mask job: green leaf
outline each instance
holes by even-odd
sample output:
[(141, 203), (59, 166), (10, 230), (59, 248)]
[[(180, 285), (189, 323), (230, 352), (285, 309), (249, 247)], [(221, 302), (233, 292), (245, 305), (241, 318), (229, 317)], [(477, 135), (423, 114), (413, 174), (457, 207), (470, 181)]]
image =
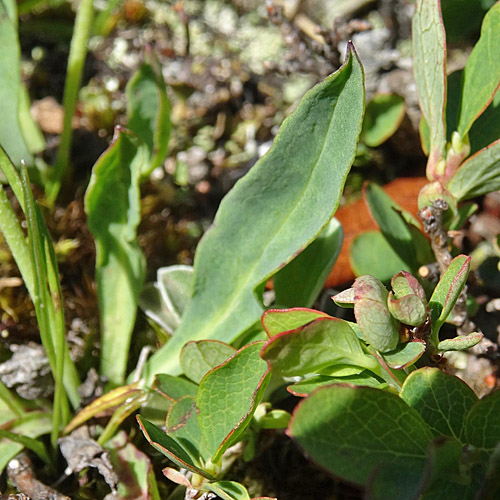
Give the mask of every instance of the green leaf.
[(400, 396), (409, 406), (417, 411), (428, 424), (434, 436), (449, 436), (455, 438), (463, 444), (467, 442), (465, 438), (465, 420), (469, 411), (478, 400), (473, 391), (461, 380), (456, 377), (446, 374), (437, 368), (425, 367), (411, 373), (404, 382)]
[(412, 41), (413, 63), (415, 78), (421, 109), (429, 128), (430, 135), (428, 174), (431, 173), (430, 180), (435, 180), (434, 172), (437, 164), (443, 155), (446, 141), (445, 116), (446, 94), (446, 41), (439, 0), (417, 0), (412, 22)]
[(417, 246), (425, 246), (429, 247), (429, 243), (425, 239), (420, 233), (415, 232), (415, 228), (418, 227), (418, 223), (410, 214), (403, 211), (384, 191), (380, 186), (370, 182), (365, 185), (364, 192), (366, 202), (372, 215), (385, 238), (396, 252), (411, 270), (416, 272), (422, 263), (418, 261)]
[(294, 308), (290, 309), (271, 309), (266, 311), (262, 316), (262, 323), (267, 335), (271, 338), (280, 333), (290, 331), (305, 325), (319, 318), (329, 317), (326, 313), (306, 308)]
[(131, 443), (127, 441), (127, 435), (123, 430), (111, 440), (107, 442), (106, 448), (109, 449), (109, 458), (118, 477), (117, 496), (122, 499), (135, 498), (142, 498), (150, 500), (161, 500), (153, 468), (150, 460), (147, 455), (138, 449)]
[(196, 384), (181, 377), (176, 377), (165, 374), (157, 374), (153, 387), (156, 391), (172, 401), (175, 401), (184, 396), (196, 396), (198, 388)]
[(495, 449), (500, 442), (500, 391), (497, 390), (480, 400), (471, 408), (466, 417), (465, 426), (465, 438), (468, 443), (478, 448), (491, 452)]
[(365, 354), (361, 343), (347, 322), (336, 318), (327, 317), (318, 319), (294, 330), (277, 335), (270, 339), (262, 350), (261, 357), (268, 362), (272, 372), (284, 376), (295, 376), (316, 373), (320, 370), (336, 364), (349, 365), (357, 367), (373, 368), (375, 361), (372, 357)]
[(157, 450), (181, 468), (185, 468), (206, 478), (210, 479), (214, 479), (210, 474), (200, 468), (195, 462), (188, 451), (174, 439), (169, 436), (160, 429), (140, 416), (136, 417), (142, 432), (149, 443)]
[(222, 363), (235, 354), (236, 349), (226, 343), (214, 340), (204, 340), (200, 341), (192, 341), (187, 343), (182, 349), (180, 355), (180, 363), (183, 373), (194, 382), (199, 383), (205, 374), (209, 371)]
[(456, 337), (451, 339), (447, 339), (439, 342), (437, 345), (438, 350), (445, 351), (452, 351), (465, 350), (477, 345), (484, 337), (483, 333), (475, 332), (470, 334)]
[(471, 154), (474, 154), (500, 138), (500, 91), (497, 91), (492, 101), (485, 111), (481, 115), (473, 124), (470, 130), (469, 135)]
[(383, 354), (383, 358), (389, 367), (395, 369), (403, 369), (415, 363), (423, 354), (425, 350), (425, 343), (421, 341), (411, 341), (413, 342), (408, 342), (399, 346), (394, 350)]
[[(198, 462), (201, 452), (200, 448), (201, 438), (200, 428), (198, 424), (198, 420), (196, 404), (196, 398), (192, 396), (184, 396), (175, 402), (169, 409), (166, 419), (166, 433), (178, 443), (194, 457)], [(208, 460), (211, 456), (202, 456), (203, 459)]]
[(396, 299), (395, 299), (391, 291), (389, 294), (387, 303), (390, 314), (399, 321), (407, 325), (415, 326), (419, 326), (423, 324), (427, 317), (427, 309), (425, 304), (420, 297), (412, 294)]
[(188, 340), (215, 339), (230, 342), (255, 323), (263, 312), (263, 307), (254, 292), (295, 255), (315, 239), (331, 218), (339, 204), (346, 176), (354, 158), (364, 106), (363, 72), (359, 61), (351, 45), (347, 61), (339, 70), (307, 93), (297, 108), (285, 121), (270, 150), (231, 191), (221, 203), (214, 224), (204, 237), (197, 250), (194, 267), (194, 293), (176, 335), (150, 359), (147, 366), (149, 381), (158, 372), (176, 374), (180, 369), (178, 359), (180, 349)]
[(401, 123), (405, 115), (405, 105), (404, 98), (395, 94), (375, 94), (367, 105), (361, 135), (361, 139), (368, 147), (377, 147), (393, 135)]
[(398, 299), (408, 295), (412, 294), (418, 297), (426, 304), (426, 295), (424, 290), (419, 281), (411, 274), (405, 271), (401, 271), (392, 277), (391, 282), (391, 286), (393, 290), (395, 297)]
[(311, 307), (317, 298), (340, 252), (343, 240), (343, 234), (342, 227), (336, 219), (332, 219), (326, 227), (319, 235), (307, 248), (291, 261), (274, 276), (275, 303), (282, 307)]
[(401, 466), (399, 463), (397, 468), (392, 464), (378, 467), (370, 479), (366, 489), (366, 500), (416, 500), (420, 499), (421, 494), (424, 489), (427, 476), (427, 474), (419, 468), (417, 469), (411, 466)]
[(368, 343), (381, 352), (386, 352), (395, 349), (399, 341), (399, 335), (397, 322), (390, 314), (387, 307), (387, 302), (388, 294), (387, 290), (381, 282), (373, 276), (366, 275), (357, 278), (353, 285), (355, 292), (354, 312), (357, 323)]
[(448, 268), (439, 281), (434, 290), (429, 302), (432, 330), (432, 336), (433, 342), (436, 346), (438, 342), (438, 334), (441, 327), (446, 321), (462, 291), (467, 280), (470, 266), (470, 257), (463, 255), (459, 255), (452, 260)]
[(449, 181), (447, 188), (459, 201), (483, 195), (500, 189), (500, 139), (478, 152), (463, 163)]
[(129, 118), (128, 127), (131, 131), (135, 132), (146, 145), (149, 159), (143, 166), (141, 173), (142, 177), (147, 177), (153, 169), (162, 165), (167, 155), (171, 128), (170, 113), (170, 102), (167, 95), (165, 83), (161, 70), (160, 63), (149, 49), (146, 53), (146, 60), (132, 76), (126, 87), (127, 107), (127, 114)]
[(202, 437), (200, 449), (203, 455), (212, 457), (212, 462), (218, 462), (225, 450), (235, 444), (249, 423), (255, 410), (261, 399), (269, 381), (268, 365), (258, 356), (264, 342), (256, 342), (242, 348), (231, 358), (205, 375), (200, 384), (197, 398), (198, 414), (198, 419)]
[(216, 494), (219, 499), (226, 500), (251, 500), (248, 492), (244, 486), (236, 482), (230, 481), (218, 481), (216, 482), (209, 482), (203, 484), (202, 490), (212, 492)]
[(402, 270), (410, 271), (411, 269), (403, 260), (379, 231), (368, 231), (357, 236), (352, 243), (350, 249), (350, 263), (355, 275), (358, 276), (369, 274), (377, 278), (383, 282), (388, 282), (394, 274)]
[(351, 384), (357, 386), (363, 386), (379, 388), (383, 388), (387, 386), (382, 380), (367, 371), (362, 371), (360, 374), (343, 377), (333, 377), (322, 375), (311, 377), (303, 380), (287, 387), (288, 392), (289, 392), (295, 396), (304, 397), (310, 394), (319, 388), (336, 383), (342, 383)]
[(293, 414), (291, 423), (287, 431), (313, 460), (333, 474), (355, 484), (365, 485), (374, 471), (382, 466), (393, 466), (396, 471), (400, 467), (424, 471), (425, 466), (427, 446), (432, 439), (432, 434), (428, 426), (418, 413), (409, 407), (397, 396), (388, 392), (366, 387), (354, 387), (346, 385), (335, 385), (321, 388), (299, 403)]
[(145, 272), (145, 261), (137, 240), (136, 232), (140, 219), (140, 202), (139, 179), (146, 157), (144, 148), (138, 145), (136, 138), (130, 132), (117, 128), (111, 145), (95, 164), (85, 197), (85, 211), (87, 215), (89, 228), (95, 239), (96, 247), (96, 276), (101, 325), (101, 374), (106, 376), (111, 383), (120, 384), (123, 380), (125, 374), (132, 331), (135, 322), (139, 292), (142, 288)]
[(3, 118), (0, 124), (0, 143), (16, 166), (18, 167), (23, 159), (30, 166), (33, 162), (33, 158), (27, 146), (21, 129), (20, 116), (22, 84), (20, 74), (20, 48), (17, 30), (17, 13), (15, 9), (15, 5), (11, 6), (3, 0), (0, 3), (0, 45), (2, 49), (0, 53), (0, 113)]
[(33, 438), (23, 435), (11, 432), (0, 428), (0, 439), (5, 439), (19, 444), (28, 449), (32, 451), (48, 465), (52, 468), (53, 464), (52, 461), (47, 452), (46, 448), (43, 443)]
[(500, 84), (500, 3), (497, 2), (488, 12), (484, 18), (481, 29), (481, 36), (472, 51), (465, 66), (463, 76), (463, 87), (459, 121), (457, 129), (461, 137), (465, 137), (473, 123), (489, 104)]

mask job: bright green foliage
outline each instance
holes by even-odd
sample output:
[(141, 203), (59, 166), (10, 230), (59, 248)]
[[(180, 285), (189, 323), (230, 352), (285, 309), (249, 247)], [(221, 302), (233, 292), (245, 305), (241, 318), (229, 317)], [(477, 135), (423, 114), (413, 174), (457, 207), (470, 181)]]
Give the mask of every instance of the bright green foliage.
[(405, 381), (400, 396), (409, 406), (417, 411), (428, 424), (435, 436), (450, 436), (465, 444), (465, 417), (472, 407), (479, 400), (473, 391), (463, 382), (458, 378), (448, 375), (436, 368), (426, 367), (411, 373)]
[(493, 143), (470, 158), (461, 165), (448, 183), (447, 188), (458, 200), (464, 200), (479, 196), (500, 189), (500, 139)]
[(217, 462), (227, 448), (236, 443), (250, 420), (256, 408), (262, 397), (269, 380), (268, 368), (266, 363), (258, 356), (264, 342), (255, 342), (239, 350), (237, 354), (227, 361), (207, 374), (200, 383), (197, 397), (198, 417), (201, 433), (201, 440), (200, 445), (203, 455), (212, 457), (212, 462)]
[(205, 483), (203, 490), (208, 491), (215, 493), (217, 497), (223, 500), (250, 500), (250, 497), (246, 489), (241, 484), (231, 481), (217, 481), (219, 482)]
[(145, 261), (136, 239), (136, 232), (140, 219), (140, 202), (139, 179), (147, 157), (144, 147), (139, 145), (137, 139), (129, 132), (117, 128), (113, 142), (106, 152), (102, 155), (94, 167), (85, 198), (85, 210), (88, 217), (89, 228), (94, 236), (96, 244), (96, 278), (100, 310), (102, 351), (101, 356), (101, 372), (113, 383), (123, 383), (128, 356), (131, 335), (135, 320), (139, 292), (142, 286), (145, 272)]
[(167, 154), (171, 128), (170, 115), (170, 102), (167, 95), (165, 83), (160, 66), (153, 53), (149, 51), (146, 54), (146, 60), (133, 75), (129, 81), (126, 88), (128, 124), (128, 128), (137, 134), (147, 147), (149, 160), (144, 165), (141, 175), (146, 178), (153, 169), (162, 165)]
[(180, 356), (180, 363), (183, 373), (190, 379), (197, 383), (199, 383), (205, 374), (209, 371), (222, 363), (235, 354), (236, 349), (226, 343), (214, 340), (206, 340), (204, 341), (193, 341), (189, 342), (182, 348)]
[(401, 466), (423, 471), (426, 463), (427, 445), (432, 439), (432, 435), (427, 425), (418, 413), (409, 407), (396, 395), (371, 388), (334, 385), (319, 389), (299, 404), (294, 413), (288, 432), (312, 459), (334, 474), (356, 484), (365, 485), (375, 469), (382, 465), (392, 466), (396, 470)]
[(353, 285), (355, 294), (354, 311), (357, 323), (368, 343), (381, 352), (386, 352), (395, 349), (399, 340), (399, 336), (397, 322), (391, 315), (387, 307), (388, 291), (381, 282), (372, 276), (366, 275), (356, 279)]
[(429, 305), (432, 325), (432, 340), (436, 345), (438, 341), (438, 334), (441, 327), (444, 324), (452, 310), (464, 287), (468, 276), (470, 265), (470, 258), (463, 255), (459, 255), (453, 259), (448, 268), (439, 281), (429, 301)]
[(266, 311), (262, 316), (262, 323), (267, 334), (271, 338), (278, 334), (296, 329), (319, 318), (326, 317), (330, 317), (325, 313), (311, 309), (301, 308), (300, 308), (278, 310), (272, 309)]
[(474, 121), (486, 108), (491, 101), (500, 83), (500, 3), (497, 2), (486, 14), (482, 24), (481, 35), (466, 63), (463, 74), (463, 88), (459, 119), (457, 129), (461, 137), (465, 137)]
[(196, 396), (198, 386), (192, 382), (180, 377), (176, 377), (166, 374), (160, 374), (155, 378), (154, 389), (166, 398), (175, 401), (184, 396)]
[(258, 320), (264, 309), (254, 291), (296, 254), (314, 240), (330, 219), (339, 203), (345, 179), (354, 157), (363, 111), (363, 72), (358, 59), (351, 47), (345, 64), (335, 73), (308, 92), (292, 115), (285, 121), (271, 149), (233, 189), (222, 201), (213, 226), (207, 233), (198, 247), (195, 259), (193, 296), (176, 334), (167, 345), (154, 355), (147, 366), (147, 379), (151, 381), (155, 373), (164, 372), (175, 374), (180, 370), (178, 356), (181, 348), (187, 340), (215, 339), (231, 342)]
[(361, 139), (368, 147), (377, 147), (391, 137), (400, 125), (405, 115), (405, 109), (404, 98), (395, 94), (376, 94), (367, 105), (361, 135)]
[[(14, 1), (0, 0), (0, 45), (1, 49), (0, 54), (0, 113), (3, 118), (0, 124), (0, 143), (16, 166), (23, 160), (30, 166), (33, 162), (33, 158), (21, 128), (21, 100), (25, 97), (20, 75), (20, 48), (17, 30), (18, 23), (16, 5)], [(29, 114), (24, 118), (29, 120)]]
[(275, 303), (281, 307), (311, 307), (321, 291), (325, 281), (337, 258), (343, 243), (343, 233), (341, 225), (336, 219), (332, 219), (326, 227), (312, 243), (302, 252), (277, 273), (274, 277)]
[(412, 21), (412, 45), (415, 79), (422, 111), (430, 130), (428, 175), (431, 180), (435, 180), (435, 171), (437, 164), (443, 156), (446, 139), (445, 118), (446, 88), (446, 41), (439, 0), (417, 0), (415, 11)]
[(348, 365), (358, 367), (372, 368), (376, 365), (375, 360), (365, 353), (359, 340), (347, 322), (335, 318), (327, 317), (318, 319), (294, 330), (273, 337), (263, 348), (261, 355), (269, 364), (272, 371), (283, 376), (294, 376), (315, 373), (324, 368), (334, 365)]

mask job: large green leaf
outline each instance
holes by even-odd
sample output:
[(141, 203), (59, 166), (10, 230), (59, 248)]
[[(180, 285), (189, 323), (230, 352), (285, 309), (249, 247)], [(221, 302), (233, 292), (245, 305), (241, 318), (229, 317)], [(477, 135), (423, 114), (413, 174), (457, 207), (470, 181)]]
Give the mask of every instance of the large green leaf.
[(268, 365), (258, 356), (264, 342), (256, 342), (242, 348), (231, 358), (205, 375), (200, 384), (197, 397), (198, 417), (199, 426), (201, 431), (201, 444), (200, 448), (202, 455), (212, 457), (212, 462), (217, 462), (227, 448), (234, 444), (245, 429), (262, 397), (269, 380)]
[(179, 373), (178, 355), (183, 344), (190, 340), (211, 338), (230, 342), (256, 322), (264, 310), (255, 292), (271, 276), (314, 240), (330, 219), (338, 206), (347, 174), (354, 158), (364, 108), (363, 69), (351, 45), (346, 62), (339, 70), (308, 92), (294, 112), (285, 121), (270, 150), (231, 191), (222, 202), (212, 227), (206, 234), (199, 246), (195, 258), (193, 296), (175, 336), (149, 360), (147, 376), (149, 381), (158, 372)]
[(261, 353), (262, 358), (268, 362), (272, 372), (284, 376), (293, 376), (310, 374), (333, 365), (349, 365), (357, 367), (374, 368), (375, 359), (365, 353), (360, 341), (347, 322), (336, 318), (327, 317), (317, 319), (299, 328), (275, 336), (267, 342)]
[(0, 47), (3, 47), (0, 51), (0, 113), (3, 118), (0, 123), (0, 143), (14, 163), (18, 167), (22, 159), (29, 165), (33, 163), (33, 158), (23, 137), (20, 120), (21, 102), (23, 89), (20, 74), (20, 48), (17, 30), (17, 12), (11, 2), (0, 0)]
[(483, 195), (500, 189), (500, 139), (481, 150), (464, 162), (459, 168), (448, 183), (447, 188), (459, 201)]
[(483, 112), (491, 101), (500, 83), (500, 5), (498, 1), (488, 12), (484, 18), (479, 39), (468, 59), (463, 74), (463, 87), (460, 113), (457, 130), (463, 138), (466, 135), (477, 117)]
[(467, 414), (465, 425), (465, 436), (467, 442), (476, 447), (490, 452), (494, 450), (500, 442), (500, 391), (496, 391), (476, 403)]
[(428, 426), (419, 414), (397, 396), (388, 392), (366, 387), (355, 387), (340, 384), (319, 389), (300, 403), (294, 412), (288, 432), (314, 461), (332, 473), (348, 481), (362, 485), (366, 484), (373, 472), (381, 466), (393, 466), (395, 470), (401, 467), (411, 467), (417, 470), (425, 470), (427, 446), (432, 441), (432, 434)]
[(336, 219), (332, 219), (326, 227), (314, 241), (302, 252), (277, 273), (274, 277), (275, 303), (280, 306), (287, 307), (311, 307), (321, 291), (326, 280), (340, 252), (343, 240), (343, 234), (342, 227)]
[(137, 134), (145, 143), (148, 151), (149, 161), (144, 164), (141, 174), (146, 177), (154, 168), (162, 165), (167, 153), (171, 127), (170, 116), (170, 102), (167, 95), (165, 83), (161, 71), (161, 67), (151, 51), (147, 51), (146, 60), (132, 76), (127, 85), (126, 91), (127, 101), (127, 113), (129, 117), (128, 128)]
[(474, 393), (464, 382), (457, 378), (447, 374), (436, 368), (425, 367), (411, 373), (404, 382), (400, 396), (410, 407), (415, 409), (428, 424), (435, 437), (444, 436), (450, 436), (465, 444), (465, 417), (474, 404), (479, 400)]
[(89, 228), (95, 238), (96, 248), (96, 276), (101, 322), (101, 373), (114, 383), (118, 384), (123, 381), (125, 373), (132, 330), (135, 322), (138, 298), (143, 282), (145, 271), (145, 261), (137, 241), (136, 232), (140, 219), (140, 202), (139, 179), (146, 157), (144, 148), (138, 145), (137, 138), (130, 132), (117, 128), (112, 144), (95, 164), (85, 197), (85, 209), (88, 219)]
[(446, 41), (444, 28), (441, 15), (439, 0), (417, 0), (415, 11), (412, 22), (412, 48), (414, 64), (414, 72), (421, 109), (428, 125), (430, 134), (428, 173), (433, 181), (436, 166), (443, 155), (446, 141), (445, 116), (446, 94)]
[(488, 146), (492, 143), (500, 138), (500, 91), (497, 91), (492, 101), (488, 107), (473, 124), (470, 130), (469, 135), (471, 154), (473, 154)]

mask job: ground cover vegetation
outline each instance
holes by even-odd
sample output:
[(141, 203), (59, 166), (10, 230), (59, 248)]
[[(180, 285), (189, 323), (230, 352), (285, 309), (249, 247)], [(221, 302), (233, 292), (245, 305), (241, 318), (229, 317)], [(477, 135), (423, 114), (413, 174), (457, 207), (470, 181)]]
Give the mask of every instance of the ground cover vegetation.
[[(499, 495), (500, 392), (496, 390), (500, 244), (497, 193), (500, 187), (500, 3), (418, 0), (414, 4), (380, 2), (378, 13), (362, 1), (355, 9), (391, 26), (377, 67), (363, 51), (380, 36), (369, 22), (354, 18), (353, 6), (339, 13), (352, 18), (349, 23), (322, 30), (310, 16), (320, 7), (302, 1), (260, 4), (179, 2), (175, 4), (80, 0), (71, 29), (53, 13), (72, 14), (65, 1), (0, 0), (0, 81), (4, 119), (0, 124), (0, 195), (2, 339), (0, 366), (0, 490), (17, 498), (141, 498), (250, 500), (260, 498), (366, 498), (372, 500), (496, 499)], [(58, 87), (64, 108), (49, 100), (34, 107), (22, 77), (28, 77), (32, 96), (47, 54), (41, 47), (22, 43), (40, 31), (67, 42), (67, 70)], [(350, 239), (348, 257), (354, 280), (334, 280), (345, 230), (335, 216), (342, 201), (362, 194), (374, 226)], [(404, 95), (377, 91), (371, 78), (405, 51), (394, 33), (411, 19), (412, 78)], [(426, 181), (419, 178), (408, 210), (379, 185), (405, 169), (410, 158), (425, 165)], [(108, 61), (105, 71), (89, 83), (84, 63), (93, 57)], [(276, 51), (248, 50), (255, 35)], [(412, 140), (412, 119), (419, 131), (422, 153)], [(151, 26), (168, 26), (167, 44)], [(137, 41), (138, 51), (127, 54), (125, 40)]]

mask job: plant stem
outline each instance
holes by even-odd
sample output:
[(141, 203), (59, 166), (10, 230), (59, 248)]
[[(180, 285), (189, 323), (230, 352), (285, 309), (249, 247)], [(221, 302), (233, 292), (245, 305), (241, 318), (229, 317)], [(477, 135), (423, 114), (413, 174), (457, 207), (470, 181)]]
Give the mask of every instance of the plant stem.
[(72, 121), (74, 114), (82, 77), (83, 69), (87, 52), (87, 44), (92, 24), (94, 11), (93, 4), (93, 0), (81, 0), (77, 10), (73, 35), (71, 43), (66, 76), (63, 101), (64, 111), (64, 122), (58, 154), (46, 192), (49, 203), (53, 204), (58, 195), (63, 178), (71, 174), (68, 170), (70, 162), (70, 157), (72, 134)]

